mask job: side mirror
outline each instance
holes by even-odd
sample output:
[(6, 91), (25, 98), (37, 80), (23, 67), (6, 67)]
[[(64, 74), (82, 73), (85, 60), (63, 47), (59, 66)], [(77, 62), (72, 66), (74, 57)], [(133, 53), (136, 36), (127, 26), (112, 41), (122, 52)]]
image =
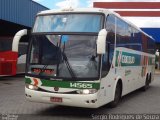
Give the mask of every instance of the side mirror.
[(102, 29), (102, 31), (101, 29), (98, 35), (97, 44), (97, 54), (105, 54), (106, 48), (106, 41), (107, 33), (106, 29)]
[(12, 51), (17, 52), (18, 52), (18, 47), (20, 40), (23, 36), (31, 34), (30, 33), (30, 31), (26, 29), (24, 29), (19, 31), (15, 34), (15, 35), (13, 39), (12, 47)]

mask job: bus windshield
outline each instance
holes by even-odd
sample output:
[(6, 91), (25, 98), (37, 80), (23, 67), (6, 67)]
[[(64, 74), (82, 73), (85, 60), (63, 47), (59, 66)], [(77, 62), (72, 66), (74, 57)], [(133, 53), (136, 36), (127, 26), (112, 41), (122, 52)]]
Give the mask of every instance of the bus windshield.
[(87, 77), (89, 79), (94, 79), (98, 78), (99, 72), (99, 58), (96, 53), (96, 42), (97, 36), (89, 35), (43, 35), (45, 34), (41, 35), (35, 34), (37, 35), (32, 35), (31, 42), (30, 55), (30, 62), (28, 68), (28, 72), (29, 74), (45, 76), (56, 78), (72, 79), (73, 78), (79, 80), (85, 78), (87, 81)]
[(39, 32), (94, 32), (98, 33), (102, 26), (102, 20), (103, 16), (100, 14), (79, 14), (81, 13), (75, 14), (69, 14), (65, 13), (67, 14), (62, 14), (48, 15), (38, 16), (36, 19), (35, 26), (34, 24), (33, 31), (34, 33)]

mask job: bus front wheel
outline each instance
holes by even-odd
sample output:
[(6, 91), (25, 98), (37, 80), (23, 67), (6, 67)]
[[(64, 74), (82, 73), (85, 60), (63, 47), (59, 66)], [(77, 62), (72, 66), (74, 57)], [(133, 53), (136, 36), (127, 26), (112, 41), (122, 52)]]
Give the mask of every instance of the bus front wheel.
[(112, 108), (113, 108), (117, 106), (121, 98), (122, 86), (120, 81), (119, 81), (116, 86), (114, 100), (108, 105)]

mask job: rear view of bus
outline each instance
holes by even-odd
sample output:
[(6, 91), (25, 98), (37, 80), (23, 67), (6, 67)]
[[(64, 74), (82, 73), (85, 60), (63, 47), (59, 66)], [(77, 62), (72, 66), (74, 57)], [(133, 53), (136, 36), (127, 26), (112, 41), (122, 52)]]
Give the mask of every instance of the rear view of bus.
[(27, 30), (24, 29), (17, 32), (14, 37), (0, 37), (0, 77), (3, 76), (13, 76), (13, 75), (25, 73), (26, 56), (26, 55), (28, 44)]
[(13, 75), (17, 74), (16, 73), (16, 69), (17, 57), (18, 57), (17, 53), (12, 51), (12, 44), (13, 38), (11, 37), (0, 37), (0, 76)]
[(53, 11), (46, 13), (47, 12), (42, 12), (38, 14), (32, 31), (27, 61), (26, 80), (26, 86), (25, 90), (27, 99), (31, 101), (50, 103), (72, 106), (87, 107), (93, 108), (98, 107), (98, 99), (97, 95), (100, 87), (100, 67), (101, 55), (97, 55), (97, 40), (99, 31), (103, 28), (104, 24), (104, 17), (105, 15), (100, 12), (90, 12), (83, 11), (79, 12), (75, 12), (71, 10), (70, 12), (66, 11), (53, 12)]

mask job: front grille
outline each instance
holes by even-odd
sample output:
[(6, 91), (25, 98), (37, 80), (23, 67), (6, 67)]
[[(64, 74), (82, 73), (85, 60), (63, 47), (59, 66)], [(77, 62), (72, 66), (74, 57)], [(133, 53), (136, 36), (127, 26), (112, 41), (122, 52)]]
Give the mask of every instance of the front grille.
[(38, 91), (45, 92), (55, 93), (60, 94), (79, 94), (75, 91), (67, 92), (54, 92), (42, 89), (43, 88), (38, 88)]

